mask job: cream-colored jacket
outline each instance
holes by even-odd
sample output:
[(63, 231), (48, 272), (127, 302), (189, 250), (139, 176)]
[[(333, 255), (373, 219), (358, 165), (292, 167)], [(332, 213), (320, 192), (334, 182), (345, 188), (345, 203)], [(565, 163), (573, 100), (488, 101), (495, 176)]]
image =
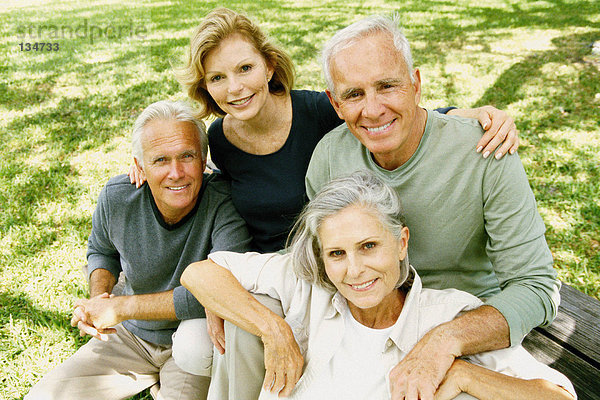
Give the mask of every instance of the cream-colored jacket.
[[(286, 323), (290, 325), (305, 359), (305, 370), (289, 399), (308, 399), (304, 397), (313, 379), (330, 366), (329, 362), (339, 347), (345, 331), (341, 307), (347, 307), (345, 300), (338, 292), (332, 293), (296, 277), (289, 254), (272, 254), (217, 252), (208, 256), (212, 261), (231, 271), (245, 289), (253, 293), (266, 294), (281, 301)], [(483, 304), (478, 298), (467, 293), (453, 289), (439, 290), (422, 288), (421, 280), (412, 266), (410, 276), (405, 285), (409, 291), (397, 323), (386, 341), (383, 358), (388, 372), (402, 359), (429, 330)], [(505, 374), (526, 379), (542, 378), (563, 387), (575, 396), (572, 384), (565, 376), (534, 359), (521, 345), (512, 348), (482, 353), (465, 358), (471, 362)], [(279, 399), (276, 395), (263, 390), (258, 400)], [(456, 399), (473, 399), (468, 394), (462, 394)], [(388, 391), (385, 399), (389, 399), (389, 377), (385, 376)]]

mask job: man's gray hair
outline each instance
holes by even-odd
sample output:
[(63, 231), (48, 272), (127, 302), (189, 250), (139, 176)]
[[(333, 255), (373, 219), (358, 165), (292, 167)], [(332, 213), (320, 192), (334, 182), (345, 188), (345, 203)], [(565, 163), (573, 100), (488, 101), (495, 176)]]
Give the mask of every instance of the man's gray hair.
[[(335, 287), (326, 274), (323, 258), (321, 241), (318, 235), (319, 229), (325, 218), (329, 217), (350, 206), (358, 205), (371, 212), (377, 217), (384, 227), (390, 231), (397, 240), (401, 237), (405, 221), (400, 201), (396, 192), (370, 171), (359, 171), (346, 176), (332, 180), (319, 191), (315, 198), (306, 205), (295, 224), (288, 239), (288, 250), (291, 254), (296, 275), (300, 278), (334, 292)], [(400, 263), (400, 274), (401, 280), (398, 286), (404, 283), (409, 271), (408, 254)]]
[[(334, 56), (340, 51), (352, 45), (361, 39), (372, 34), (382, 32), (390, 35), (396, 48), (402, 55), (406, 64), (412, 82), (415, 82), (412, 56), (409, 42), (399, 27), (399, 14), (395, 13), (389, 17), (381, 15), (376, 15), (365, 18), (354, 23), (339, 31), (330, 39), (324, 44), (321, 55), (322, 68), (328, 90), (335, 96), (335, 86), (332, 78), (331, 69), (331, 62)], [(369, 62), (369, 60), (363, 60), (363, 62)]]
[(200, 143), (202, 154), (202, 159), (206, 161), (208, 150), (208, 141), (205, 124), (194, 117), (194, 113), (190, 107), (183, 102), (163, 100), (153, 103), (146, 108), (142, 112), (135, 121), (132, 133), (132, 152), (135, 159), (143, 166), (143, 157), (142, 136), (145, 126), (151, 122), (157, 120), (171, 120), (191, 122), (196, 126)]

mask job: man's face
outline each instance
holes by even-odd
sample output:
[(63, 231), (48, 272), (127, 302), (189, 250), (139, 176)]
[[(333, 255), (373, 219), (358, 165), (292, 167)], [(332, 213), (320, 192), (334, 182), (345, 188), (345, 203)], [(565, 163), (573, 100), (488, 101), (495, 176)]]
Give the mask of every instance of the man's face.
[(179, 221), (194, 208), (202, 183), (205, 164), (202, 155), (197, 128), (192, 122), (171, 120), (154, 120), (146, 125), (142, 134), (143, 167), (135, 160), (136, 165), (141, 169), (147, 181), (158, 208), (167, 223), (173, 224)]
[(420, 73), (415, 69), (415, 83), (412, 82), (404, 59), (394, 46), (391, 36), (385, 33), (376, 33), (364, 37), (350, 46), (341, 50), (332, 57), (330, 69), (335, 91), (335, 96), (328, 92), (329, 97), (340, 118), (345, 120), (349, 129), (365, 147), (373, 153), (376, 162), (383, 167), (392, 164), (396, 167), (407, 161), (417, 148), (421, 135), (415, 132), (419, 131), (417, 112), (420, 99)]

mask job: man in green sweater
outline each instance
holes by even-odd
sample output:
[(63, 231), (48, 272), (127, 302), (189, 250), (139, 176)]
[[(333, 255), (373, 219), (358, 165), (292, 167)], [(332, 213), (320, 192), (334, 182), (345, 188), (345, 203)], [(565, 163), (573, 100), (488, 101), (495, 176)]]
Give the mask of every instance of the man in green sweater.
[[(235, 209), (231, 200), (229, 184), (213, 175), (203, 174), (207, 155), (207, 139), (203, 123), (194, 119), (190, 108), (181, 103), (162, 101), (151, 105), (142, 112), (135, 124), (132, 137), (134, 159), (148, 182), (137, 190), (125, 174), (110, 179), (101, 192), (93, 218), (87, 253), (89, 277), (90, 298), (76, 301), (72, 321), (82, 334), (94, 336), (91, 340), (34, 386), (27, 396), (28, 400), (53, 399), (122, 399), (132, 396), (148, 387), (159, 388), (154, 397), (162, 399), (206, 399), (210, 376), (199, 376), (184, 371), (174, 362), (172, 337), (181, 321), (206, 317), (203, 307), (180, 283), (180, 275), (190, 263), (205, 259), (211, 252), (220, 250), (245, 251), (249, 249), (250, 238), (244, 222)], [(184, 351), (212, 354), (212, 346), (206, 332), (198, 332), (196, 339), (206, 335), (205, 341), (190, 341)], [(127, 277), (123, 296), (112, 296), (112, 290), (121, 271)]]
[(411, 235), (410, 244), (411, 264), (419, 271), (425, 287), (462, 289), (485, 299), (485, 305), (431, 331), (419, 343), (390, 373), (392, 399), (430, 399), (456, 357), (516, 345), (535, 326), (552, 323), (558, 306), (560, 285), (553, 267), (553, 260), (544, 237), (545, 228), (519, 158), (515, 155), (499, 159), (481, 157), (471, 150), (482, 134), (477, 121), (444, 115), (420, 108), (421, 80), (419, 69), (413, 69), (409, 44), (394, 20), (383, 17), (370, 17), (339, 31), (323, 48), (323, 68), (328, 87), (327, 93), (338, 115), (347, 122), (324, 137), (314, 151), (306, 177), (307, 192), (310, 199), (329, 179), (361, 169), (373, 171), (400, 194)]

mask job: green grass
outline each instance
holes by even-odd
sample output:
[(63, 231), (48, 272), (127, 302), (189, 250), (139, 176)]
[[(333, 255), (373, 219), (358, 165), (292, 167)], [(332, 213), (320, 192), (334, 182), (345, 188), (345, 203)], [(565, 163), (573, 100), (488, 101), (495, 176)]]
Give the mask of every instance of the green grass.
[[(600, 297), (600, 55), (592, 54), (592, 44), (600, 39), (600, 2), (578, 0), (492, 0), (482, 5), (476, 1), (314, 1), (204, 1), (190, 2), (110, 1), (49, 1), (9, 1), (0, 14), (0, 170), (0, 399), (21, 399), (31, 385), (85, 342), (68, 324), (73, 299), (86, 295), (86, 286), (79, 269), (85, 262), (86, 242), (97, 195), (109, 176), (124, 172), (130, 162), (128, 136), (133, 119), (147, 104), (163, 98), (184, 99), (169, 65), (182, 59), (193, 27), (215, 6), (224, 5), (247, 13), (290, 52), (297, 66), (299, 88), (324, 88), (316, 55), (321, 45), (336, 30), (370, 13), (399, 11), (424, 81), (424, 107), (451, 105), (466, 107), (490, 104), (510, 112), (516, 120), (523, 141), (520, 152), (547, 228), (547, 236), (560, 278), (592, 296)], [(59, 52), (21, 52), (19, 42), (59, 42)], [(122, 29), (121, 35), (75, 35), (68, 32), (86, 23), (90, 27)]]

